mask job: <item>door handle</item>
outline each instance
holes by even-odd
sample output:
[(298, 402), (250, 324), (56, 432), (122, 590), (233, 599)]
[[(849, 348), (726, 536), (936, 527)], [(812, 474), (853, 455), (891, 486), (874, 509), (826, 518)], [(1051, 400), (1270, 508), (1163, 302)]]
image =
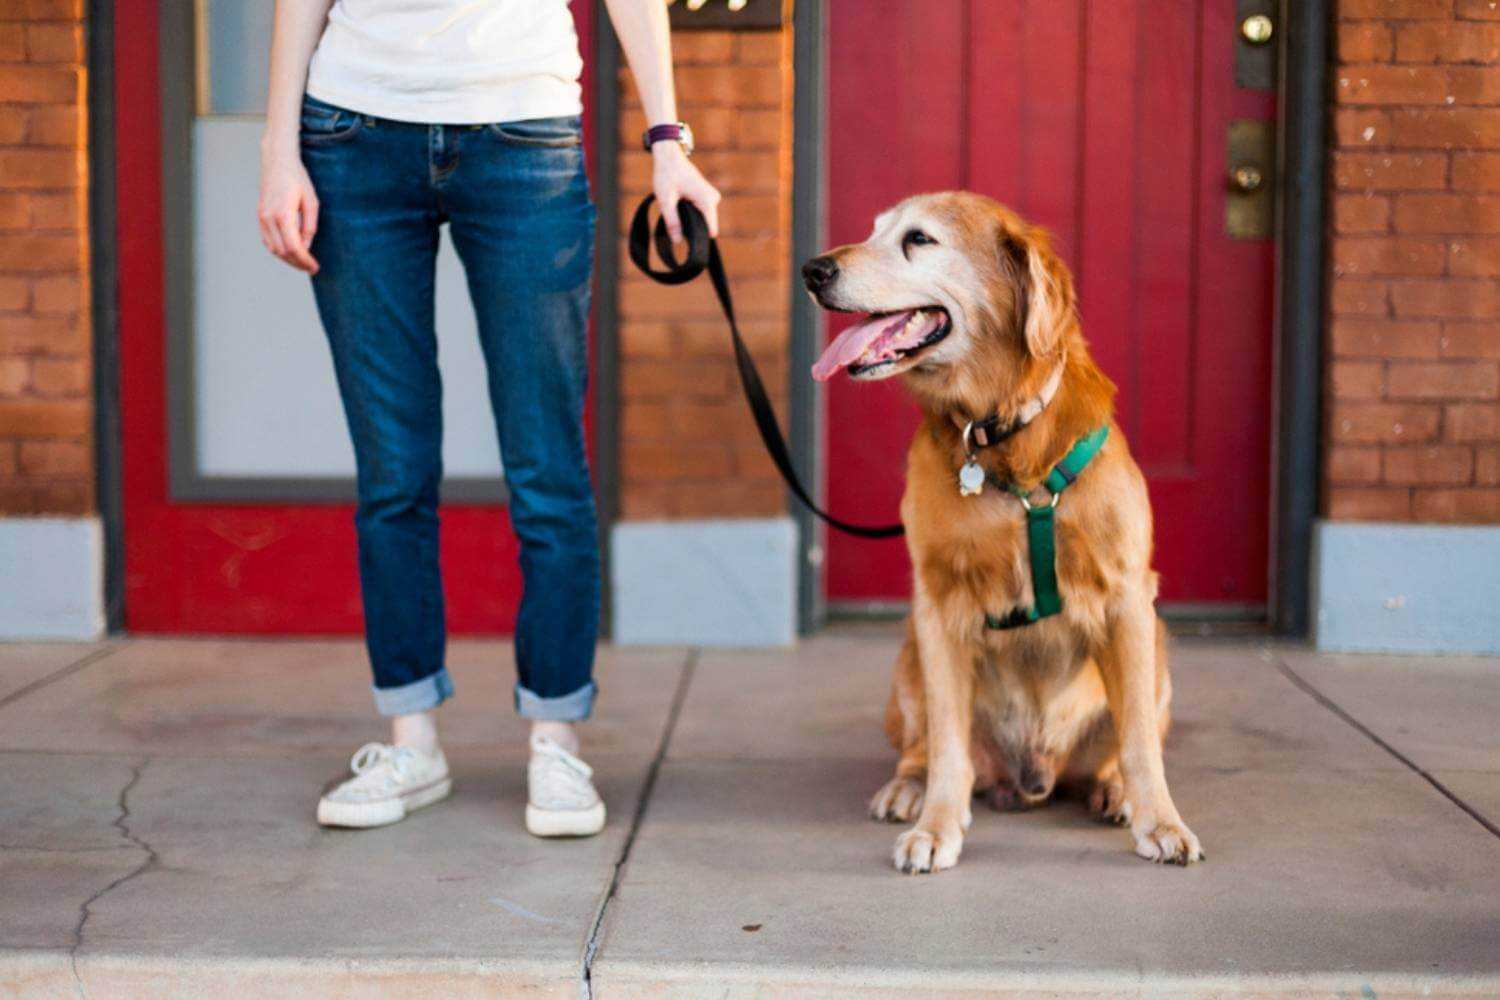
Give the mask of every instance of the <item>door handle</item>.
[(1245, 119), (1229, 123), (1226, 157), (1228, 168), (1226, 183), (1224, 225), (1226, 234), (1233, 239), (1251, 240), (1268, 238), (1273, 235), (1275, 222), (1275, 131), (1273, 122)]

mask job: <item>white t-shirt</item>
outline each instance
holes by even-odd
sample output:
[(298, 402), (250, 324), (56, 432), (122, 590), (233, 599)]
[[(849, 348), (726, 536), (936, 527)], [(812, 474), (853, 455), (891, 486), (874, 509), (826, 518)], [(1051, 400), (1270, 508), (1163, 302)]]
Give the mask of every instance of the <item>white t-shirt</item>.
[(315, 98), (363, 113), (399, 121), (440, 124), (478, 124), (570, 115), (581, 113), (580, 74), (583, 66), (568, 0), (336, 0), (310, 66), (306, 92)]

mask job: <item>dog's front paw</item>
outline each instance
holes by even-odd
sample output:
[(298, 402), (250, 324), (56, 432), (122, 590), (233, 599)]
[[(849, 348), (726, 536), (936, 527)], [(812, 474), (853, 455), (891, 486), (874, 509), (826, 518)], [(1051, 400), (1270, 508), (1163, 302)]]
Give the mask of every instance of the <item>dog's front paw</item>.
[(1205, 859), (1198, 837), (1179, 818), (1157, 822), (1151, 821), (1132, 823), (1131, 832), (1134, 839), (1136, 854), (1145, 859), (1165, 864), (1188, 865)]
[(897, 838), (893, 856), (895, 867), (901, 872), (911, 874), (926, 873), (954, 867), (959, 859), (963, 842), (963, 830), (959, 825), (937, 829), (920, 824), (904, 832)]
[(897, 776), (888, 781), (871, 799), (869, 809), (871, 817), (879, 821), (898, 822), (907, 822), (919, 815), (925, 798), (925, 783), (919, 779)]

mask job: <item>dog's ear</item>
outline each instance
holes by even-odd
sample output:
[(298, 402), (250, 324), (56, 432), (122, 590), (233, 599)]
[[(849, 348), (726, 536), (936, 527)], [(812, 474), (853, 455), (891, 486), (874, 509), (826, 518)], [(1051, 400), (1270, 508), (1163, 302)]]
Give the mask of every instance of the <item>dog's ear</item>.
[(1066, 321), (1076, 309), (1076, 298), (1071, 276), (1052, 250), (1047, 235), (1039, 229), (1018, 232), (1006, 228), (1001, 234), (1002, 252), (1016, 283), (1016, 327), (1022, 334), (1028, 352), (1034, 357), (1045, 357), (1056, 348)]

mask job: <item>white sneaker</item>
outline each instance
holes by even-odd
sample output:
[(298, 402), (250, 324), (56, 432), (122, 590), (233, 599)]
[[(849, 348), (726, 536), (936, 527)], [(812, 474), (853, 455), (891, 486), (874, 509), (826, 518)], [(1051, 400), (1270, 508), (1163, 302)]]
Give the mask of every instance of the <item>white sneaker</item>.
[(605, 824), (606, 810), (591, 782), (592, 768), (547, 736), (533, 735), (530, 740), (531, 756), (528, 767), (529, 799), (525, 815), (527, 831), (538, 837), (589, 836), (599, 833)]
[(439, 749), (431, 755), (409, 747), (370, 743), (359, 749), (350, 760), (354, 776), (324, 795), (318, 803), (317, 820), (323, 826), (366, 828), (397, 823), (411, 812), (441, 800), (449, 795), (452, 785), (445, 757)]

